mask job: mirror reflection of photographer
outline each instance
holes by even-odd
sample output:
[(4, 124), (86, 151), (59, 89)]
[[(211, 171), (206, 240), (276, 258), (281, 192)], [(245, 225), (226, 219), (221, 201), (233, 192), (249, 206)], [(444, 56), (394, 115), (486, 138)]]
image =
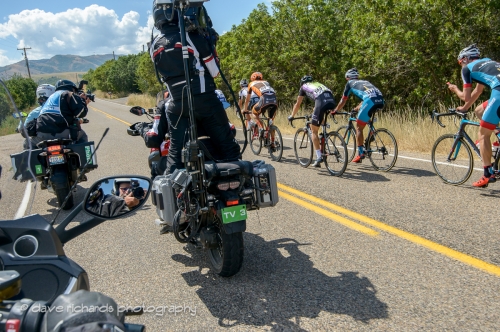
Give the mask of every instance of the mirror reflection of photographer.
[[(228, 124), (229, 120), (221, 103), (215, 93), (216, 87), (214, 80), (219, 74), (216, 56), (212, 50), (215, 43), (216, 33), (212, 28), (211, 20), (206, 18), (205, 14), (206, 10), (203, 6), (188, 8), (186, 14), (186, 38), (188, 46), (191, 84), (191, 89), (193, 97), (194, 116), (200, 129), (209, 137), (217, 155), (226, 161), (238, 160), (240, 152), (240, 147), (234, 140)], [(178, 168), (183, 168), (181, 157), (183, 145), (189, 138), (187, 131), (190, 126), (188, 99), (178, 15), (177, 11), (169, 5), (157, 5), (154, 0), (152, 10), (155, 26), (161, 32), (152, 42), (150, 46), (150, 55), (158, 73), (166, 84), (171, 99), (166, 103), (166, 112), (170, 125), (170, 135), (171, 143), (167, 162), (166, 173), (171, 173)]]
[(113, 190), (113, 194), (123, 199), (127, 207), (131, 209), (140, 204), (140, 203), (144, 198), (146, 191), (139, 185), (139, 181), (128, 178), (119, 178), (114, 181)]
[(87, 202), (87, 209), (96, 214), (105, 217), (111, 217), (118, 216), (127, 212), (130, 210), (123, 198), (110, 194), (104, 194), (103, 190), (99, 188), (91, 194)]

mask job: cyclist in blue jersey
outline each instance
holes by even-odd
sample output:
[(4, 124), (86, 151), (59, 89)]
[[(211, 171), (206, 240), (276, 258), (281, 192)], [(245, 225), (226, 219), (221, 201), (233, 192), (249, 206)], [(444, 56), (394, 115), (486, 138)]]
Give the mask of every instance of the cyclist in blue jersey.
[(355, 67), (346, 72), (345, 77), (348, 81), (345, 87), (341, 102), (332, 113), (332, 114), (342, 109), (351, 93), (363, 101), (354, 109), (359, 111), (357, 118), (357, 127), (356, 134), (358, 149), (358, 156), (353, 159), (353, 162), (360, 163), (365, 157), (363, 129), (369, 121), (374, 112), (384, 106), (384, 99), (382, 94), (379, 89), (369, 82), (365, 80), (360, 80), (358, 71)]
[[(484, 173), (480, 180), (473, 183), (474, 187), (487, 187), (489, 183), (497, 182), (493, 174), (491, 159), (492, 154), (490, 137), (500, 120), (500, 77), (500, 63), (487, 58), (480, 58), (480, 52), (477, 45), (473, 44), (460, 51), (457, 60), (462, 67), (463, 91), (457, 89), (453, 90), (457, 95), (461, 99), (466, 103), (463, 106), (457, 107), (457, 111), (467, 112), (469, 108), (479, 97), (487, 85), (492, 89), (489, 101), (481, 119), (478, 137), (480, 145), (480, 151), (483, 163)], [(472, 89), (472, 82), (478, 83), (473, 91)]]
[(322, 84), (317, 82), (313, 82), (313, 78), (310, 76), (304, 76), (301, 80), (301, 86), (298, 97), (293, 109), (292, 114), (288, 117), (288, 121), (292, 120), (298, 111), (302, 103), (304, 97), (306, 96), (311, 100), (315, 102), (315, 107), (312, 115), (311, 124), (313, 145), (316, 153), (316, 160), (313, 165), (315, 167), (320, 167), (323, 160), (318, 133), (319, 127), (324, 121), (325, 117), (335, 106), (335, 101), (331, 90)]

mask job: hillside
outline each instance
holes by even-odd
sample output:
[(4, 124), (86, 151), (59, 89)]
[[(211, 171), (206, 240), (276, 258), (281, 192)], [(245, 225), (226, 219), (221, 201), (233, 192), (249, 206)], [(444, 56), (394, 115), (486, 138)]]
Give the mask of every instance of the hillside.
[[(30, 60), (29, 63), (31, 75), (49, 74), (67, 72), (86, 72), (90, 69), (94, 69), (103, 64), (104, 62), (113, 58), (113, 54), (108, 54), (104, 55), (79, 56), (75, 55), (57, 55), (49, 59), (34, 60)], [(0, 67), (0, 77), (6, 78), (16, 74), (27, 75), (27, 71), (24, 59), (23, 60), (14, 64), (3, 67)]]

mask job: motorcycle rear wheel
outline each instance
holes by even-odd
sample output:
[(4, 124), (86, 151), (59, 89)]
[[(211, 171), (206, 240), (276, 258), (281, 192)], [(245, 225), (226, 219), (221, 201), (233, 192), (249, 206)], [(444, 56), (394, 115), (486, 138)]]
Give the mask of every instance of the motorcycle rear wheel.
[(243, 261), (244, 251), (243, 236), (242, 232), (227, 234), (224, 232), (223, 228), (219, 228), (219, 231), (217, 235), (218, 248), (214, 249), (209, 249), (207, 252), (208, 258), (213, 271), (217, 274), (223, 277), (230, 277), (238, 273), (241, 268)]
[(70, 195), (65, 205), (62, 209), (67, 210), (71, 209), (74, 205), (73, 195), (70, 191), (70, 187), (68, 179), (68, 173), (66, 169), (58, 167), (53, 170), (53, 173), (50, 179), (53, 188), (56, 195), (59, 207), (61, 207), (65, 199), (68, 194)]

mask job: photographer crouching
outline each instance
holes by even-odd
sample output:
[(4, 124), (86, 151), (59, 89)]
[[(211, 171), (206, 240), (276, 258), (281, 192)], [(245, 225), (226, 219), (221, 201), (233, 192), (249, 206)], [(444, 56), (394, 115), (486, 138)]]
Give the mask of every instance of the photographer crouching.
[[(204, 6), (189, 8), (185, 15), (186, 29), (186, 36), (188, 47), (191, 83), (191, 89), (193, 97), (194, 117), (201, 132), (210, 137), (213, 154), (225, 161), (233, 161), (238, 160), (240, 153), (240, 147), (235, 141), (228, 125), (228, 119), (225, 111), (215, 92), (216, 88), (214, 80), (219, 74), (216, 56), (212, 50), (215, 42), (209, 36), (217, 36), (212, 28), (210, 19), (206, 19)], [(166, 84), (170, 97), (169, 101), (165, 106), (169, 127), (171, 143), (166, 168), (166, 174), (172, 173), (175, 169), (184, 168), (181, 156), (184, 143), (189, 140), (189, 129), (191, 125), (189, 117), (188, 94), (185, 75), (178, 14), (171, 4), (159, 4), (154, 0), (152, 10), (155, 26), (161, 32), (150, 44), (150, 54), (158, 74), (162, 76), (162, 81)]]

